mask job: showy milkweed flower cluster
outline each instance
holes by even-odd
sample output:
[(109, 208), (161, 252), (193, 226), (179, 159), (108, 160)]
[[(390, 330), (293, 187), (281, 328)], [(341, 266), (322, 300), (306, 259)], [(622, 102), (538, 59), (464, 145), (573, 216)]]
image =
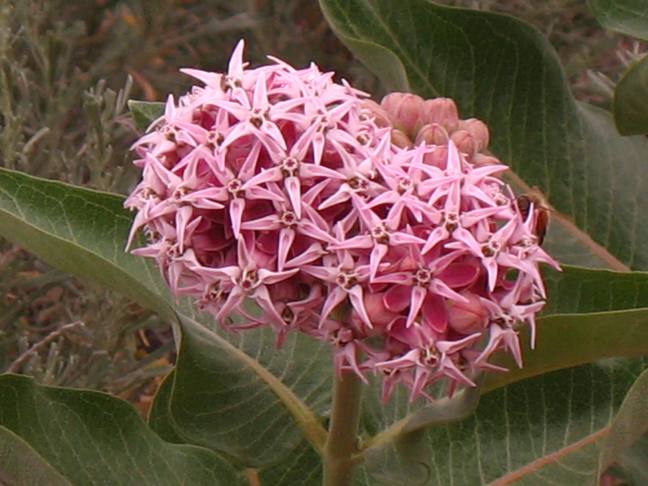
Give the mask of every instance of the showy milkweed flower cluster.
[[(155, 259), (174, 295), (189, 295), (224, 327), (237, 329), (271, 325), (280, 345), (288, 332), (299, 331), (334, 344), (337, 370), (352, 370), (365, 380), (367, 371), (382, 375), (385, 400), (399, 381), (410, 388), (412, 397), (428, 396), (428, 385), (446, 377), (451, 387), (470, 384), (475, 371), (498, 368), (487, 361), (494, 351), (505, 348), (522, 365), (516, 325), (526, 323), (534, 328), (534, 317), (544, 304), (545, 292), (537, 263), (556, 264), (539, 246), (535, 234), (536, 210), (523, 217), (509, 188), (496, 176), (507, 168), (501, 164), (473, 165), (450, 136), (433, 143), (423, 139), (412, 147), (400, 147), (392, 142), (392, 126), (381, 121), (363, 93), (317, 68), (296, 69), (278, 60), (272, 64), (249, 70), (242, 59), (243, 42), (236, 47), (225, 75), (189, 69), (183, 71), (205, 83), (176, 100), (169, 96), (164, 114), (134, 146), (143, 178), (125, 204), (136, 212), (130, 240), (143, 227), (149, 242), (132, 253)], [(230, 315), (242, 316), (235, 325)]]

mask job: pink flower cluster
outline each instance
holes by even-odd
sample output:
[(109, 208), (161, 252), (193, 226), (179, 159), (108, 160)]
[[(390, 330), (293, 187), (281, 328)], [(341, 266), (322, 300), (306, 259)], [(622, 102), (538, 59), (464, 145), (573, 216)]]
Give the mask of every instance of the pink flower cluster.
[[(446, 377), (452, 391), (456, 385), (474, 385), (470, 378), (479, 370), (500, 369), (487, 361), (495, 350), (507, 349), (522, 365), (516, 327), (520, 322), (534, 326), (534, 316), (544, 305), (544, 289), (537, 263), (556, 264), (539, 246), (534, 232), (537, 214), (532, 208), (524, 218), (509, 188), (496, 176), (507, 168), (499, 163), (480, 166), (469, 163), (450, 137), (440, 144), (421, 142), (410, 149), (392, 144), (392, 127), (379, 123), (364, 94), (313, 66), (298, 70), (276, 59), (273, 64), (249, 70), (242, 59), (243, 42), (236, 47), (226, 74), (183, 70), (204, 83), (176, 101), (169, 96), (164, 114), (134, 146), (144, 178), (124, 204), (137, 212), (130, 237), (144, 227), (149, 243), (133, 253), (155, 259), (174, 294), (191, 296), (223, 326), (234, 329), (271, 325), (280, 344), (289, 331), (299, 331), (334, 344), (337, 370), (353, 370), (364, 379), (366, 371), (383, 375), (385, 400), (399, 381), (410, 388), (412, 397), (427, 396), (426, 387)], [(234, 324), (231, 315), (243, 316), (243, 323)]]

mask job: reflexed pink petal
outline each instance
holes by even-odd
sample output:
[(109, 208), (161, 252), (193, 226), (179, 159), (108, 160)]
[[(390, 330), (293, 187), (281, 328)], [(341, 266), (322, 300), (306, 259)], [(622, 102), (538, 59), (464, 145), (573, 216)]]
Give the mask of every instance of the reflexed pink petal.
[(289, 177), (285, 179), (284, 183), (286, 191), (288, 194), (292, 207), (298, 219), (301, 218), (302, 211), (301, 210), (301, 187), (300, 183), (299, 178), (295, 177)]
[(467, 286), (474, 283), (479, 274), (479, 268), (476, 264), (462, 263), (452, 263), (441, 272), (438, 274), (438, 278), (451, 288), (458, 288)]
[(384, 295), (383, 301), (387, 309), (397, 313), (407, 309), (410, 303), (411, 295), (412, 291), (410, 286), (405, 285), (393, 285)]
[(421, 310), (422, 323), (440, 333), (445, 333), (447, 329), (448, 321), (447, 311), (442, 298), (437, 295), (428, 293), (423, 303)]
[(238, 198), (231, 201), (229, 205), (229, 213), (231, 221), (233, 233), (236, 238), (240, 237), (241, 223), (242, 217), (245, 206), (245, 199)]
[(278, 262), (277, 266), (279, 271), (283, 270), (283, 269), (287, 260), (288, 254), (295, 239), (295, 231), (290, 228), (282, 228), (279, 233), (278, 248)]
[(427, 290), (419, 286), (415, 286), (412, 288), (411, 297), (410, 309), (409, 311), (406, 324), (407, 327), (411, 326), (418, 314), (422, 306), (424, 301), (427, 294)]

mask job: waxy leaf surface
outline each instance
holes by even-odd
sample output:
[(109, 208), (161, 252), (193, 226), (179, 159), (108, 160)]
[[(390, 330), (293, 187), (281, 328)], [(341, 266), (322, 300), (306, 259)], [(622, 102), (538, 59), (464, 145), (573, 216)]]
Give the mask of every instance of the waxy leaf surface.
[(37, 484), (68, 485), (122, 484), (165, 485), (202, 484), (235, 486), (243, 484), (236, 470), (218, 455), (207, 449), (189, 445), (179, 445), (166, 443), (150, 430), (131, 405), (120, 399), (98, 392), (40, 386), (27, 377), (14, 375), (1, 375), (0, 380), (0, 453), (0, 480), (8, 484), (26, 486)]

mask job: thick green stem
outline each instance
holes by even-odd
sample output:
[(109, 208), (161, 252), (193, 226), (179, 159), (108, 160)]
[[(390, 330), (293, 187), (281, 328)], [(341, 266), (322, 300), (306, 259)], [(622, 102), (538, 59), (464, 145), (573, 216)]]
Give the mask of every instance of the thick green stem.
[(332, 410), (328, 438), (325, 445), (323, 458), (324, 472), (323, 486), (351, 486), (353, 469), (356, 461), (353, 456), (358, 452), (358, 428), (360, 416), (362, 384), (358, 377), (353, 372), (342, 372), (341, 376), (336, 379), (334, 390)]

